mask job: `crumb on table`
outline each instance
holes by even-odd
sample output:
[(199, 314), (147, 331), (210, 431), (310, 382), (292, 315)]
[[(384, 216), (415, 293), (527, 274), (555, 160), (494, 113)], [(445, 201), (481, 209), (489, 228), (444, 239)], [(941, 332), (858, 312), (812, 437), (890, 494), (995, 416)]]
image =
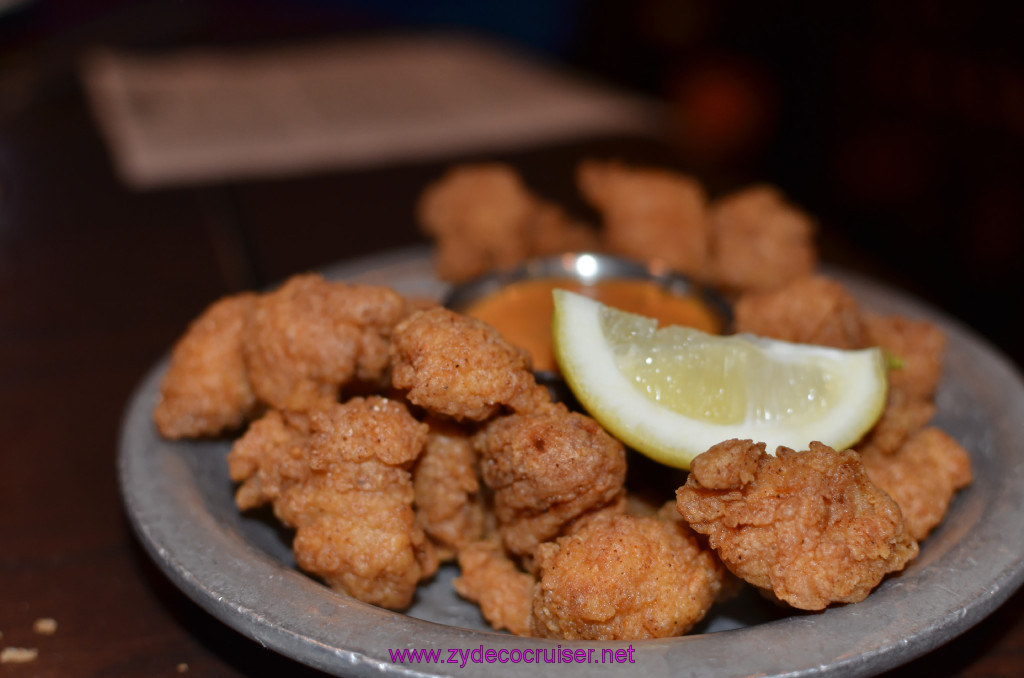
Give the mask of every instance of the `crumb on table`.
[(38, 650), (34, 648), (6, 647), (0, 650), (0, 664), (27, 663), (36, 660), (38, 656)]
[(41, 635), (52, 635), (57, 631), (58, 625), (55, 619), (48, 617), (36, 619), (33, 625), (34, 632)]

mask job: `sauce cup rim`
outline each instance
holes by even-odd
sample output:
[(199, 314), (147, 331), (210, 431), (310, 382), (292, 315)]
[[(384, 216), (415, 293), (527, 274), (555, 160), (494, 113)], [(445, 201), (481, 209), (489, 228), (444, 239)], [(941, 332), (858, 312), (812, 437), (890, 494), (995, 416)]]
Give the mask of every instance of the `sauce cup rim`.
[(660, 262), (644, 262), (615, 255), (585, 251), (574, 252), (529, 259), (513, 269), (489, 272), (452, 286), (442, 300), (443, 306), (462, 313), (478, 301), (489, 296), (514, 283), (526, 280), (557, 278), (574, 280), (586, 285), (610, 279), (648, 280), (674, 294), (682, 296), (691, 295), (699, 299), (718, 316), (724, 333), (731, 328), (733, 319), (731, 303), (717, 291), (696, 281), (688, 275), (674, 271)]

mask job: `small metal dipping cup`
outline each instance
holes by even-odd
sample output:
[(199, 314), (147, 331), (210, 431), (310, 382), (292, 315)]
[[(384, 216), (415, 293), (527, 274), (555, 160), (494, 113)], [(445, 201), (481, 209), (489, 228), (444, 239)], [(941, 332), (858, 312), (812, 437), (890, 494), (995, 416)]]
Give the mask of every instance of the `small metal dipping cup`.
[[(496, 293), (507, 285), (524, 280), (557, 278), (574, 280), (586, 285), (610, 279), (650, 280), (672, 294), (696, 297), (717, 316), (724, 332), (732, 327), (732, 313), (730, 304), (714, 290), (701, 286), (685, 275), (674, 272), (662, 265), (650, 264), (606, 254), (584, 252), (563, 254), (529, 260), (513, 270), (489, 273), (454, 286), (443, 300), (445, 306), (456, 311), (465, 311), (478, 301)], [(538, 381), (552, 386), (562, 383), (561, 375), (556, 371), (535, 370)]]

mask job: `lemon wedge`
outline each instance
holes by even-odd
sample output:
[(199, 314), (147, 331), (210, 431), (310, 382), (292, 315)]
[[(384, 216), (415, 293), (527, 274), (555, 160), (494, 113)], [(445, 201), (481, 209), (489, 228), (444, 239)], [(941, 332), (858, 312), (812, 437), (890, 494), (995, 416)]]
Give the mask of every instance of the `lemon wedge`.
[(748, 335), (719, 336), (680, 326), (658, 328), (656, 320), (628, 313), (566, 290), (554, 290), (553, 339), (557, 361), (568, 386), (591, 415), (623, 443), (662, 463), (687, 470), (691, 459), (721, 441), (736, 438), (765, 442), (770, 453), (781, 445), (800, 450), (817, 440), (836, 449), (845, 449), (860, 439), (880, 417), (886, 401), (887, 379), (883, 354), (878, 348), (850, 351), (779, 341)]

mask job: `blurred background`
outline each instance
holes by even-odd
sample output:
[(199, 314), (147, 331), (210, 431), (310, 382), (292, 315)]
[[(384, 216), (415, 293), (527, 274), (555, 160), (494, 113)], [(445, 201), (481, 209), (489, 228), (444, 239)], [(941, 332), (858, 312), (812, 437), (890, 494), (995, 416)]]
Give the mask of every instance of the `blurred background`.
[[(158, 676), (182, 673), (223, 676), (308, 675), (209, 616), (177, 590), (131, 536), (114, 473), (120, 420), (136, 386), (191, 320), (218, 295), (273, 284), (292, 274), (398, 246), (426, 243), (413, 217), (420, 192), (452, 163), (496, 159), (514, 164), (533, 191), (587, 217), (572, 180), (578, 161), (595, 155), (692, 171), (715, 194), (755, 182), (772, 183), (817, 218), (823, 259), (906, 290), (964, 322), (1024, 366), (1024, 324), (1019, 320), (1024, 253), (1024, 4), (995, 2), (736, 2), (717, 0), (0, 0), (0, 432), (0, 627), (5, 645), (40, 648), (24, 675)], [(180, 160), (191, 150), (207, 168), (221, 146), (243, 158), (269, 136), (272, 152), (293, 149), (288, 133), (309, 142), (303, 152), (314, 157), (322, 150), (295, 120), (329, 134), (336, 117), (359, 114), (349, 145), (367, 149), (364, 131), (375, 127), (379, 151), (399, 129), (463, 141), (470, 123), (490, 122), (490, 141), (448, 153), (393, 155), (385, 162), (288, 167), (289, 156), (273, 171), (133, 185), (110, 134), (88, 74), (91, 62), (120, 95), (124, 139), (137, 142), (147, 128), (162, 145), (149, 158)], [(955, 642), (892, 675), (1019, 676), (1024, 635), (1024, 591)], [(423, 82), (367, 75), (368, 63), (331, 50), (383, 36), (438, 35), (455, 31), (507, 49), (544, 68), (520, 70), (486, 52), (471, 69), (407, 48), (401, 62)], [(596, 120), (595, 100), (620, 119), (631, 118), (625, 102), (643, 101), (659, 111), (657, 127), (604, 124), (570, 132), (574, 120)], [(344, 64), (372, 104), (321, 90)], [(507, 138), (512, 122), (542, 127), (556, 117), (561, 135)], [(263, 55), (241, 64), (185, 59), (196, 50)], [(51, 640), (34, 634), (32, 619), (57, 617), (61, 631)], [(299, 53), (306, 89), (292, 87), (294, 47), (333, 46)], [(204, 112), (230, 123), (211, 133)], [(461, 94), (479, 110), (464, 117)], [(237, 96), (265, 92), (256, 106)], [(260, 116), (269, 128), (246, 126)]]
[[(583, 0), (500, 2), (368, 0), (9, 0), (0, 3), (0, 121), (16, 136), (21, 115), (46, 98), (62, 97), (75, 88), (77, 60), (85, 48), (102, 45), (156, 53), (181, 46), (291, 44), (308, 40), (409, 30), (457, 29), (486, 36), (559, 66), (668, 104), (670, 122), (663, 140), (671, 156), (718, 192), (754, 181), (772, 182), (820, 220), (826, 258), (841, 264), (849, 261), (935, 303), (988, 336), (1020, 361), (1024, 335), (1015, 312), (1024, 247), (1024, 58), (1020, 45), (1024, 6), (1009, 3), (860, 2), (856, 3), (745, 3), (704, 0)], [(0, 171), (18, 173), (17, 169), (0, 159)]]

